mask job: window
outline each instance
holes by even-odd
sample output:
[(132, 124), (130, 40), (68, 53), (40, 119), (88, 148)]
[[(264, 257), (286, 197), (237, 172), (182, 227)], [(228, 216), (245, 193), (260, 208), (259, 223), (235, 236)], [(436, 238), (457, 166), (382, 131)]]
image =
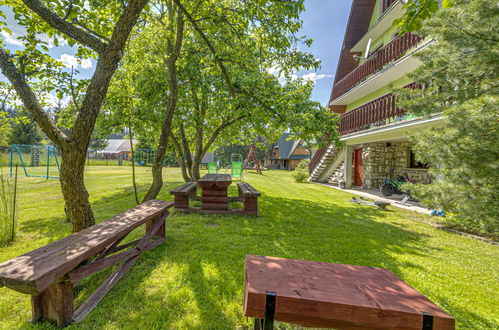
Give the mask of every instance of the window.
[(417, 168), (426, 169), (430, 167), (430, 164), (424, 163), (417, 160), (416, 155), (414, 151), (410, 149), (409, 152), (409, 168)]

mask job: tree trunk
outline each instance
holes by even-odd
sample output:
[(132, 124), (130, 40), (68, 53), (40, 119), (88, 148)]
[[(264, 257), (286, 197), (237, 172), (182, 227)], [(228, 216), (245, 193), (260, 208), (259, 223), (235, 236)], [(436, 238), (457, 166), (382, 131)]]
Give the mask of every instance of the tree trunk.
[(200, 165), (200, 161), (197, 156), (192, 163), (191, 167), (192, 179), (194, 181), (196, 181), (200, 179), (200, 168), (199, 170)]
[(89, 195), (84, 184), (84, 168), (86, 157), (86, 153), (73, 146), (70, 147), (66, 146), (61, 154), (60, 180), (62, 193), (65, 201), (65, 210), (72, 223), (72, 231), (77, 232), (94, 224), (95, 220), (89, 200)]
[[(152, 168), (153, 181), (143, 200), (145, 202), (156, 198), (160, 191), (163, 185), (162, 168), (163, 170), (163, 162), (166, 152), (168, 144), (168, 140), (171, 133), (171, 124), (176, 107), (178, 94), (178, 87), (176, 62), (180, 54), (182, 44), (184, 24), (182, 13), (178, 9), (177, 16), (177, 23), (176, 38), (174, 42), (168, 38), (167, 45), (168, 56), (165, 61), (169, 75), (169, 90), (165, 92), (168, 98), (168, 103), (166, 109), (157, 150), (156, 153), (156, 158)], [(170, 16), (170, 20), (173, 21), (173, 16)]]

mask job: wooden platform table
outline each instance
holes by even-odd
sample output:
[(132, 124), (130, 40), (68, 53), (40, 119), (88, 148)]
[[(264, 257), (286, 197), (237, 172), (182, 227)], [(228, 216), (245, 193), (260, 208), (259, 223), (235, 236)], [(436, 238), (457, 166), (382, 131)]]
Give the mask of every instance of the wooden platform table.
[(229, 205), (228, 188), (232, 182), (231, 176), (227, 174), (218, 174), (210, 173), (212, 174), (207, 174), (197, 181), (198, 185), (202, 189), (201, 202), (201, 210), (229, 210)]
[(420, 293), (387, 269), (271, 257), (247, 255), (245, 269), (244, 316), (255, 318), (255, 329), (272, 329), (274, 320), (296, 324), (306, 327), (351, 329), (455, 329), (454, 319)]

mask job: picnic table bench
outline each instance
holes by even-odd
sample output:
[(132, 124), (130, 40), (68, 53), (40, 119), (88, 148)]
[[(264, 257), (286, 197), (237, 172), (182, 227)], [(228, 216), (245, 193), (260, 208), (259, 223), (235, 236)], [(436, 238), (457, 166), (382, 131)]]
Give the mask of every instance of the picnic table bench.
[(261, 193), (255, 189), (248, 183), (242, 182), (237, 183), (239, 197), (243, 198), (243, 207), (244, 211), (248, 214), (252, 214), (256, 215), (258, 211), (258, 199), (261, 195)]
[(175, 196), (174, 197), (175, 207), (179, 209), (185, 209), (189, 208), (189, 199), (192, 197), (196, 196), (197, 184), (194, 182), (189, 182), (177, 187), (170, 191), (170, 194)]
[[(175, 203), (156, 200), (151, 200), (123, 213), (35, 250), (0, 264), (0, 287), (5, 286), (14, 290), (31, 295), (32, 307), (32, 321), (45, 320), (55, 320), (59, 327), (65, 326), (71, 322), (79, 322), (95, 307), (133, 264), (144, 251), (154, 248), (165, 241), (165, 221), (169, 213), (167, 209)], [(74, 295), (73, 286), (83, 279), (93, 274), (121, 262), (123, 262), (78, 309), (74, 310)], [(143, 224), (147, 225), (145, 235), (141, 238), (119, 245), (124, 238), (132, 231)]]
[(244, 316), (255, 318), (255, 329), (272, 329), (274, 320), (296, 324), (306, 327), (345, 329), (376, 329), (453, 330), (456, 324), (452, 317), (390, 271), (382, 268), (369, 267), (251, 255), (246, 255), (244, 294)]

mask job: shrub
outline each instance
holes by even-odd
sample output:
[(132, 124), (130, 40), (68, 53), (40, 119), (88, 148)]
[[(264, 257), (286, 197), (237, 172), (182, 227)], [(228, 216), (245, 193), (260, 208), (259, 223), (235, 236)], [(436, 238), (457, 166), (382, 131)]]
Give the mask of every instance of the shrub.
[(296, 182), (301, 183), (305, 182), (308, 180), (309, 176), (308, 172), (310, 161), (311, 160), (305, 159), (300, 161), (298, 165), (296, 166), (295, 171), (293, 174), (293, 176)]
[(295, 169), (298, 170), (306, 172), (308, 172), (310, 163), (310, 160), (308, 159), (302, 159), (298, 164)]
[(309, 176), (307, 172), (300, 170), (296, 170), (293, 174), (293, 176), (296, 182), (301, 183), (305, 182), (308, 180)]

